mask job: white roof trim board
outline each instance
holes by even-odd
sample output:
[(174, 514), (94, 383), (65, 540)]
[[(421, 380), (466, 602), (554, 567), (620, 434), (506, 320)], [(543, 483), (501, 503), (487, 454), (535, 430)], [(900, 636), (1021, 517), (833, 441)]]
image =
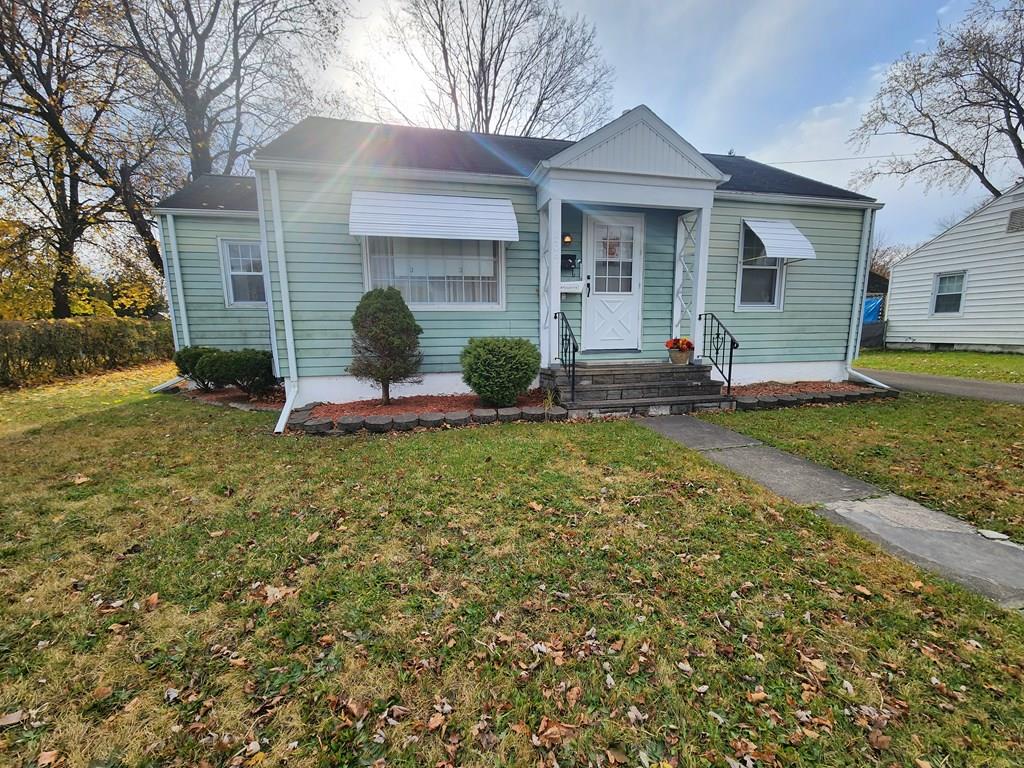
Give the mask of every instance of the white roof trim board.
[(349, 221), (349, 232), (353, 235), (480, 240), (519, 241), (518, 225), (511, 201), (503, 198), (486, 198), (364, 191), (354, 190), (352, 194)]
[(744, 219), (744, 223), (751, 228), (762, 242), (766, 250), (767, 257), (792, 261), (808, 259), (816, 259), (816, 253), (811, 243), (795, 225), (789, 220), (781, 219)]

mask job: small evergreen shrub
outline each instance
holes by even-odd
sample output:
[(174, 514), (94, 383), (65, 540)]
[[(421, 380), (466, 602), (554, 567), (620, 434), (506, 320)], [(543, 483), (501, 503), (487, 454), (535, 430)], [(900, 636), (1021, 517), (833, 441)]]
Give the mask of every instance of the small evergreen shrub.
[(205, 383), (207, 388), (220, 388), (233, 385), (238, 387), (251, 397), (265, 394), (278, 383), (272, 369), (272, 356), (270, 352), (251, 349), (227, 351), (214, 350), (201, 356), (195, 364), (193, 376), (196, 381)]
[(216, 348), (204, 346), (190, 346), (179, 349), (173, 356), (173, 361), (180, 375), (188, 378), (192, 378), (195, 372), (196, 363), (205, 355), (218, 351)]
[(373, 289), (364, 294), (352, 316), (353, 336), (353, 359), (347, 371), (359, 379), (372, 381), (382, 388), (382, 404), (390, 404), (390, 388), (392, 384), (422, 381), (419, 371), (422, 360), (419, 339), (422, 330), (398, 290), (394, 288)]
[(271, 352), (262, 350), (248, 349), (232, 352), (232, 367), (233, 383), (250, 396), (257, 396), (265, 394), (277, 386), (278, 381), (273, 372), (273, 357)]
[(524, 394), (538, 374), (540, 366), (540, 354), (536, 346), (524, 338), (479, 337), (470, 339), (460, 356), (464, 381), (484, 402), (497, 407), (512, 407), (520, 395)]
[(203, 354), (195, 363), (192, 368), (192, 374), (190, 378), (204, 390), (219, 389), (233, 384), (232, 373), (231, 352), (214, 349)]

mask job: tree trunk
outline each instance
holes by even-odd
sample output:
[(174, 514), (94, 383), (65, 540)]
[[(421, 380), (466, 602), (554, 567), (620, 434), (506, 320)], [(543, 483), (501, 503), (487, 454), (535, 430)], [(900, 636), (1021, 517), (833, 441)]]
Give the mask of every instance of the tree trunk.
[(390, 405), (390, 381), (384, 380), (380, 382), (382, 390), (382, 405)]
[(136, 195), (128, 169), (122, 165), (119, 169), (119, 179), (120, 183), (117, 189), (128, 218), (143, 242), (148, 259), (159, 274), (164, 275), (163, 260), (160, 253), (159, 246), (153, 232), (153, 225), (146, 213), (145, 203)]
[(56, 269), (51, 287), (51, 291), (53, 302), (52, 317), (56, 319), (63, 319), (71, 317), (70, 296), (71, 274), (74, 263), (74, 246), (62, 243), (58, 247), (58, 251), (56, 255)]

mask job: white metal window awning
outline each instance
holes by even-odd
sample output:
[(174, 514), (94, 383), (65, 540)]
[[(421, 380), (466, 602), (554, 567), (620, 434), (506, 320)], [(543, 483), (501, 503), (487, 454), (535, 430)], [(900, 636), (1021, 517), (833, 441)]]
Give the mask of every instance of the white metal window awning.
[(803, 233), (789, 220), (781, 219), (744, 219), (744, 223), (749, 226), (763, 243), (768, 258), (774, 258), (789, 262), (808, 259), (816, 259), (816, 253), (813, 246)]
[(364, 191), (354, 190), (352, 194), (349, 219), (349, 233), (355, 235), (448, 239), (507, 241), (519, 241), (518, 225), (511, 201), (507, 199)]

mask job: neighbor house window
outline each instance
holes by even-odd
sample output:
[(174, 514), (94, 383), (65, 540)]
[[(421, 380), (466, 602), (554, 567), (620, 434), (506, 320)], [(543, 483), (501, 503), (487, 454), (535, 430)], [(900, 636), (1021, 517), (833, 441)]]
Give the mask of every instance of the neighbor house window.
[(253, 241), (230, 241), (226, 240), (221, 242), (225, 279), (225, 289), (228, 306), (264, 304), (266, 300), (260, 243)]
[(739, 274), (738, 306), (745, 308), (779, 308), (781, 304), (783, 264), (780, 259), (768, 257), (763, 242), (749, 226), (743, 223), (742, 243)]
[(936, 276), (933, 306), (933, 314), (955, 314), (960, 313), (962, 306), (966, 272), (940, 274)]
[(395, 287), (401, 292), (407, 303), (441, 308), (445, 306), (498, 307), (501, 303), (501, 273), (502, 243), (494, 241), (419, 238), (395, 238), (371, 236), (366, 239), (367, 262), (370, 288)]

